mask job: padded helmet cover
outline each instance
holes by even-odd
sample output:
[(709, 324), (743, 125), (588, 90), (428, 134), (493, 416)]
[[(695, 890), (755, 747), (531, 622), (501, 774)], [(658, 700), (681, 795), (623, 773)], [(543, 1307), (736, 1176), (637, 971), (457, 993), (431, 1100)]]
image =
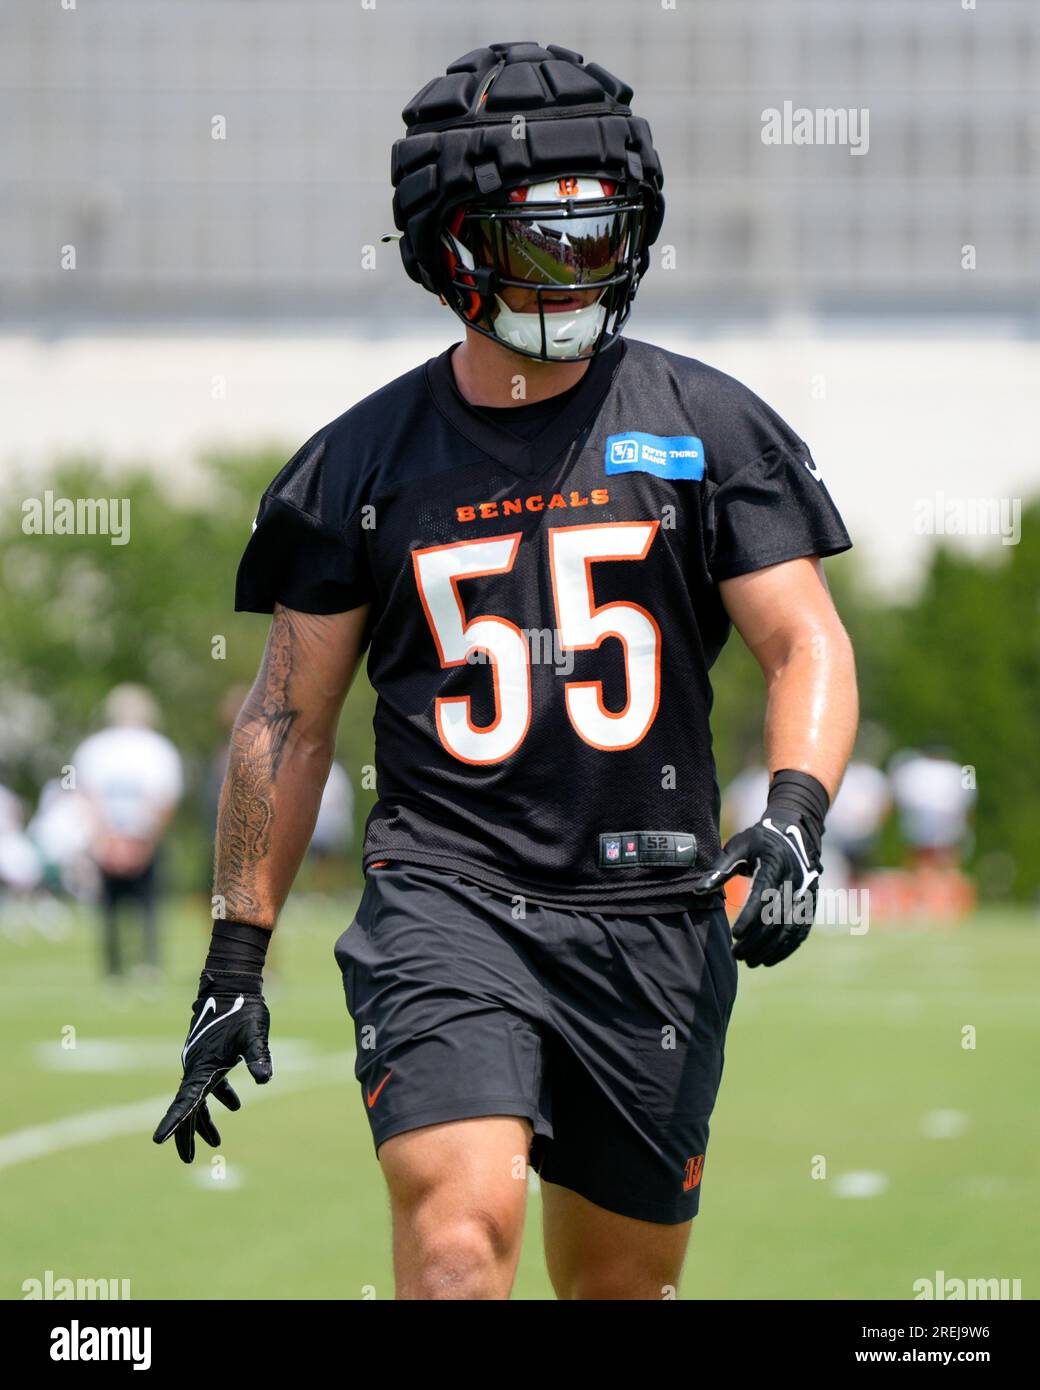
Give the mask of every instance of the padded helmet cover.
[(585, 64), (580, 54), (558, 46), (523, 42), (492, 44), (465, 54), (419, 91), (402, 112), (407, 131), (393, 146), (391, 162), (394, 222), (402, 235), (398, 245), (407, 274), (433, 293), (443, 294), (445, 275), (440, 235), (450, 209), (511, 187), (557, 175), (594, 175), (618, 181), (619, 192), (643, 197), (646, 207), (646, 231), (638, 269), (641, 277), (649, 264), (648, 251), (659, 233), (664, 209), (661, 168), (647, 121), (630, 113), (631, 88), (595, 63)]

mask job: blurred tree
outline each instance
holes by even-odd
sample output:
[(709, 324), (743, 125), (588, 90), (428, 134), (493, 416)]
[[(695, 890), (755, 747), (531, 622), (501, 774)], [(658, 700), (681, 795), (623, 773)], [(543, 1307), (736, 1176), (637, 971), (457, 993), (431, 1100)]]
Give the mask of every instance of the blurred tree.
[[(45, 486), (58, 498), (93, 498), (111, 495), (130, 499), (129, 543), (114, 546), (107, 535), (26, 535), (20, 498), (10, 498), (0, 539), (0, 565), (5, 593), (0, 669), (0, 777), (33, 803), (43, 781), (58, 775), (81, 738), (98, 726), (104, 694), (116, 683), (128, 680), (146, 683), (160, 699), (164, 730), (183, 753), (190, 778), (189, 796), (178, 826), (182, 864), (208, 861), (209, 817), (206, 801), (207, 766), (226, 734), (218, 712), (229, 686), (253, 681), (269, 624), (263, 616), (233, 613), (235, 572), (263, 489), (285, 461), (279, 454), (210, 458), (200, 466), (200, 486), (186, 498), (182, 487), (175, 494), (156, 473), (141, 471), (111, 476), (85, 460), (62, 468), (32, 495), (42, 498)], [(361, 788), (361, 768), (371, 761), (371, 692), (361, 679), (350, 693), (348, 717), (342, 720), (338, 752), (358, 790), (357, 817), (366, 815), (374, 795)]]
[(972, 859), (980, 867), (982, 893), (1035, 899), (1040, 887), (1040, 655), (1040, 502), (1023, 512), (1020, 544), (1000, 548), (995, 558), (972, 556), (946, 544), (937, 548), (920, 593), (887, 617), (892, 638), (878, 649), (874, 706), (900, 745), (945, 744), (965, 767), (973, 769), (977, 784), (976, 843)]

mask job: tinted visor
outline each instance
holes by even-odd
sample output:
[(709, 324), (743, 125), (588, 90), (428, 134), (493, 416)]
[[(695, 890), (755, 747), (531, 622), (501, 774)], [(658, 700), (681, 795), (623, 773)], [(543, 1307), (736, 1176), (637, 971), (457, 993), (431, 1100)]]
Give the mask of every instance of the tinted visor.
[(642, 210), (637, 206), (621, 210), (571, 204), (571, 215), (561, 215), (557, 205), (528, 206), (522, 215), (507, 213), (476, 213), (467, 217), (470, 244), (475, 246), (477, 261), (495, 266), (503, 280), (538, 286), (596, 287), (625, 272), (625, 262), (640, 239)]

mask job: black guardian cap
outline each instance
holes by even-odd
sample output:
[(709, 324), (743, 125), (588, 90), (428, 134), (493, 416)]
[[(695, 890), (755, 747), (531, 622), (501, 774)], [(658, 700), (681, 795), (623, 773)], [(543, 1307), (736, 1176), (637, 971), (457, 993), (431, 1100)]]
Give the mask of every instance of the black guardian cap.
[[(524, 354), (546, 360), (588, 357), (620, 330), (649, 261), (649, 249), (660, 232), (664, 206), (660, 163), (646, 121), (631, 114), (632, 89), (601, 67), (564, 48), (527, 42), (494, 44), (460, 57), (413, 98), (402, 114), (408, 131), (393, 147), (391, 175), (402, 259), (409, 276), (443, 299), (470, 326)], [(595, 297), (595, 305), (575, 314), (573, 332), (546, 311), (546, 298), (564, 290)], [(510, 314), (498, 292), (509, 286), (534, 292), (538, 314)]]

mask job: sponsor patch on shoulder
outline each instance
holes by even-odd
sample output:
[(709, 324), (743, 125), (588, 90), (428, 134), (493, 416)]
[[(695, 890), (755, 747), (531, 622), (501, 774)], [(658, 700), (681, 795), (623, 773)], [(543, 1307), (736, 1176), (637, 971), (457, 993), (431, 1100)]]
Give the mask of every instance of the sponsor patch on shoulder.
[(695, 480), (703, 480), (705, 461), (702, 441), (694, 436), (656, 436), (644, 432), (632, 431), (607, 437), (605, 451), (605, 470), (608, 475), (639, 471), (665, 478)]

